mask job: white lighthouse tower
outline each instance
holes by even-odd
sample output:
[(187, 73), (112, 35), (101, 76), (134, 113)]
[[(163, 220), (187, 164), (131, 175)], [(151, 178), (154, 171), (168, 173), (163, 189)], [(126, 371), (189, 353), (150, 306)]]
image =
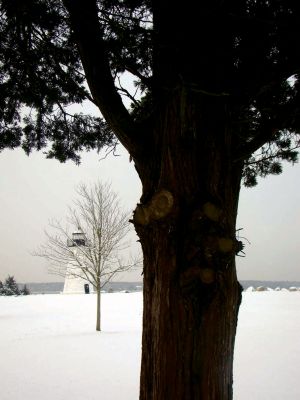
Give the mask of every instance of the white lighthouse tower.
[[(86, 280), (81, 276), (83, 275), (82, 271), (82, 267), (69, 263), (66, 270), (65, 280), (64, 285), (63, 294), (87, 294), (93, 291), (92, 285)], [(72, 251), (73, 251), (77, 258), (81, 258), (80, 249), (77, 249), (82, 246), (86, 246), (86, 238), (84, 234), (79, 227), (78, 230), (72, 233), (72, 240), (68, 241), (68, 247), (72, 247)]]

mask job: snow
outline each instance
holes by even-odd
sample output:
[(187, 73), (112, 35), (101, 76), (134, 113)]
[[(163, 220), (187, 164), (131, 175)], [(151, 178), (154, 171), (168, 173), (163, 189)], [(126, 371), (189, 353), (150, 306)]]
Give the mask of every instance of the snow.
[[(103, 293), (102, 298), (102, 333), (95, 332), (95, 295), (37, 295), (18, 297), (0, 297), (0, 400), (67, 400), (86, 400), (138, 400), (141, 341), (142, 293)], [(240, 310), (234, 364), (234, 400), (278, 400), (284, 399), (295, 400), (300, 398), (299, 370), (300, 366), (300, 292), (277, 291), (255, 292), (243, 292), (243, 302)]]
[(67, 399), (78, 400), (96, 400), (138, 399), (141, 338), (141, 324), (142, 310), (141, 293), (123, 294), (116, 293), (101, 295), (103, 314), (103, 333), (95, 332), (95, 312), (96, 300), (95, 295), (35, 295), (23, 297), (0, 297), (0, 400), (51, 400), (63, 400)]
[(300, 292), (276, 291), (269, 291), (265, 292), (243, 292), (243, 300), (240, 310), (236, 343), (234, 370), (234, 391), (236, 400), (279, 400), (286, 399), (293, 400), (300, 399), (300, 384), (299, 379), (300, 357)]

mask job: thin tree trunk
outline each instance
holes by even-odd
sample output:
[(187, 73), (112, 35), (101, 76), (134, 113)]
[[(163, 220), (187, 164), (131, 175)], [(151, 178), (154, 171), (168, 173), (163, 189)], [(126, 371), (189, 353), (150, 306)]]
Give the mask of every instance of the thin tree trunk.
[(97, 293), (97, 305), (96, 310), (97, 314), (96, 319), (96, 331), (101, 331), (101, 290), (100, 285), (97, 285), (96, 291)]
[(157, 118), (157, 147), (153, 158), (148, 159), (146, 163), (140, 162), (137, 166), (143, 185), (143, 195), (134, 215), (134, 223), (142, 245), (144, 257), (144, 304), (140, 400), (232, 400), (232, 375), (234, 344), (239, 306), (241, 299), (241, 289), (236, 277), (235, 254), (238, 244), (235, 237), (237, 209), (242, 167), (232, 164), (230, 134), (226, 122), (226, 109), (215, 100), (205, 99), (205, 105), (186, 101), (186, 93), (182, 93), (176, 98), (175, 94), (160, 118)]

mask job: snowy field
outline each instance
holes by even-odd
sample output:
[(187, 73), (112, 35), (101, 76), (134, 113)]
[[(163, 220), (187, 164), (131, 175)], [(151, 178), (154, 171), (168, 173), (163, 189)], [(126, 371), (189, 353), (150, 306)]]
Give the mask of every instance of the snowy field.
[[(107, 293), (102, 295), (102, 333), (95, 332), (95, 295), (39, 295), (23, 297), (0, 297), (0, 400), (138, 400), (141, 340), (142, 293)], [(242, 306), (240, 312), (234, 366), (234, 400), (300, 400), (300, 292), (271, 292), (244, 292)]]

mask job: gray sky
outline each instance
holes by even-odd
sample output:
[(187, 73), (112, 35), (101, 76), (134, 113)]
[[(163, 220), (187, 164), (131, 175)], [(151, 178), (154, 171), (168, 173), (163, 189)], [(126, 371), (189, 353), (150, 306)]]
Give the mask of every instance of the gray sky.
[(283, 173), (278, 176), (269, 176), (264, 179), (259, 179), (258, 185), (253, 188), (243, 188), (241, 193), (237, 228), (242, 227), (241, 235), (246, 237), (252, 244), (246, 246), (246, 258), (237, 257), (238, 267), (238, 272), (240, 279), (285, 280), (300, 280), (300, 237), (299, 233), (300, 221), (300, 187), (298, 186), (300, 174), (300, 165), (285, 164)]
[[(119, 148), (120, 157), (111, 156), (99, 162), (100, 157), (96, 152), (87, 153), (82, 156), (82, 163), (79, 167), (71, 162), (61, 164), (55, 160), (47, 160), (42, 153), (35, 153), (28, 157), (20, 150), (6, 150), (0, 153), (0, 167), (1, 171), (0, 184), (1, 189), (0, 200), (0, 280), (5, 279), (8, 274), (14, 275), (18, 282), (37, 282), (58, 281), (62, 278), (47, 274), (46, 262), (29, 254), (44, 241), (44, 230), (51, 218), (63, 219), (70, 204), (75, 196), (74, 187), (81, 182), (92, 183), (98, 179), (111, 181), (113, 187), (124, 201), (124, 207), (133, 209), (139, 200), (141, 190), (141, 186), (133, 165), (125, 151)], [(238, 222), (238, 228), (243, 228), (240, 235), (245, 237), (252, 243), (246, 246), (246, 258), (237, 257), (239, 279), (290, 280), (300, 280), (300, 242), (299, 238), (300, 202), (300, 190), (297, 184), (300, 174), (300, 165), (291, 166), (286, 165), (281, 176), (271, 176), (260, 181), (256, 188), (249, 189), (243, 188), (241, 194)], [(122, 276), (122, 280), (141, 280), (140, 272)], [(133, 249), (136, 248), (135, 237)]]

